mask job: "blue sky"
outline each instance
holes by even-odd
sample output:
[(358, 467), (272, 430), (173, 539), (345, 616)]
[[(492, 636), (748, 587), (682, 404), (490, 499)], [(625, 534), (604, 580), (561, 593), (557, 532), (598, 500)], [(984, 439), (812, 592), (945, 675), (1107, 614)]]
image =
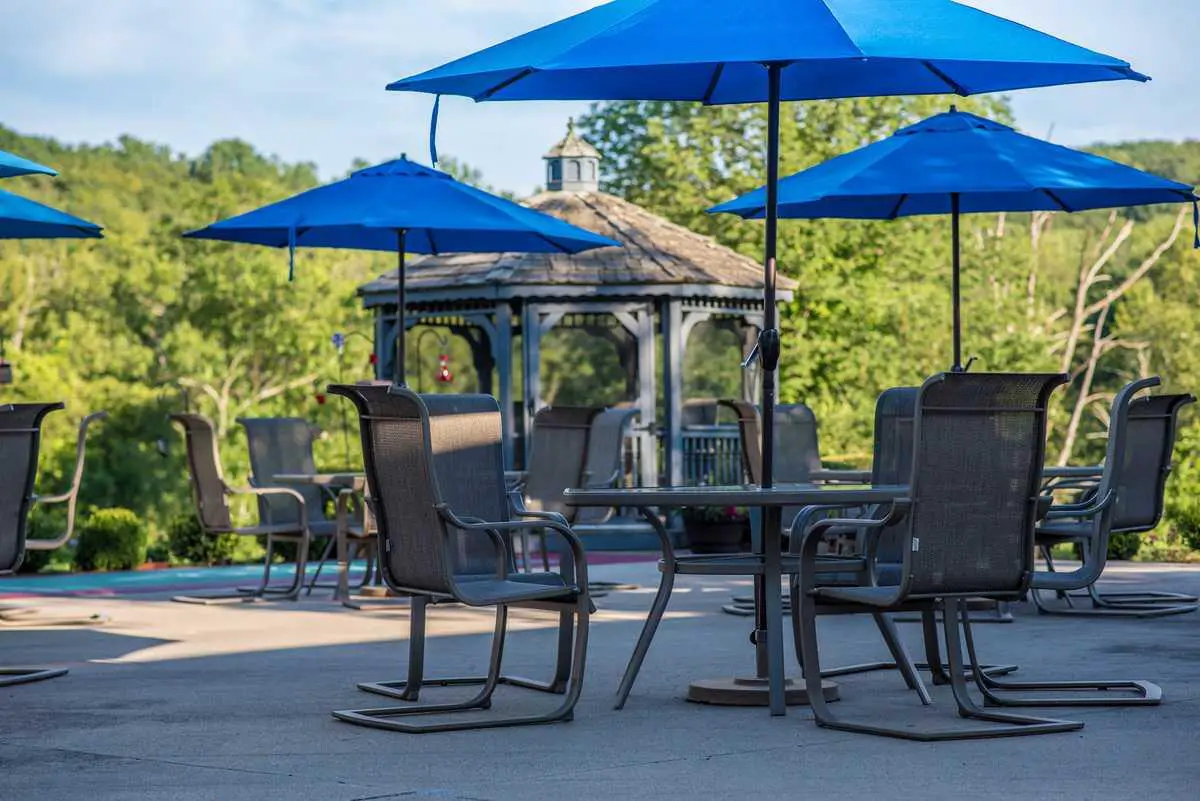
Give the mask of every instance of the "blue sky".
[[(426, 160), (430, 97), (383, 92), (384, 84), (595, 4), (597, 0), (65, 0), (4, 0), (4, 45), (0, 52), (0, 122), (27, 133), (49, 134), (70, 142), (103, 142), (126, 132), (192, 154), (217, 138), (240, 137), (284, 159), (315, 161), (326, 178), (342, 173), (356, 156), (378, 161), (404, 152)], [(1074, 146), (1100, 140), (1200, 137), (1200, 107), (1191, 52), (1200, 33), (1200, 3), (1195, 0), (967, 0), (975, 5), (1127, 60), (1156, 79), (1150, 85), (1103, 85), (1027, 91), (1013, 96), (1020, 125), (1031, 133)], [(439, 148), (479, 167), (493, 185), (526, 193), (542, 179), (541, 154), (562, 134), (567, 117), (586, 109), (586, 103), (479, 104), (449, 98), (443, 101)]]

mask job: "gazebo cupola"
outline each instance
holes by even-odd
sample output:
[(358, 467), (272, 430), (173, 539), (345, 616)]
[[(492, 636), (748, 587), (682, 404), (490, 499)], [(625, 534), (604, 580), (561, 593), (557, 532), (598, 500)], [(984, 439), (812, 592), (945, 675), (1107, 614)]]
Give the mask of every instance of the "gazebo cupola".
[(568, 130), (564, 139), (557, 144), (543, 157), (546, 163), (546, 181), (547, 191), (580, 193), (585, 192), (596, 192), (599, 188), (599, 163), (602, 156), (589, 142), (577, 136), (573, 119), (568, 122)]

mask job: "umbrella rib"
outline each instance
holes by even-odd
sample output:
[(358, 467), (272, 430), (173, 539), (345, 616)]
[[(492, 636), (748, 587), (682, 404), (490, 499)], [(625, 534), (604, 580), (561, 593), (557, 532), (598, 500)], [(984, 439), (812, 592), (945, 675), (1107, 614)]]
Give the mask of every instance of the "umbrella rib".
[(431, 255), (437, 256), (440, 255), (434, 236), (433, 228), (429, 228), (424, 231), (429, 242)]
[(929, 61), (921, 61), (922, 65), (948, 86), (949, 86), (954, 93), (961, 96), (969, 96), (971, 93), (967, 88), (955, 81), (943, 71), (938, 68)]
[(535, 68), (527, 67), (493, 87), (489, 89), (474, 99), (477, 101), (491, 99), (494, 95), (536, 72)]
[(724, 62), (720, 62), (715, 68), (705, 92), (702, 101), (702, 105), (709, 105), (714, 94), (721, 79), (725, 66)]
[(1058, 197), (1055, 192), (1048, 189), (1044, 189), (1043, 192), (1060, 207), (1062, 211), (1069, 213), (1073, 213), (1073, 210)]
[(900, 197), (895, 206), (888, 216), (888, 219), (893, 220), (897, 219), (902, 207), (909, 197), (909, 193), (903, 193)]

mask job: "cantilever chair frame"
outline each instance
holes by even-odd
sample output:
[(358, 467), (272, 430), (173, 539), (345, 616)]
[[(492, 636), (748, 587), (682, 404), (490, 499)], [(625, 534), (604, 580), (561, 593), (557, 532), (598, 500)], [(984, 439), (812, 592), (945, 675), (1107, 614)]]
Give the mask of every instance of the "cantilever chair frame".
[[(584, 547), (561, 515), (553, 512), (532, 512), (500, 520), (482, 520), (451, 508), (435, 459), (430, 402), (447, 407), (441, 411), (469, 408), (495, 418), (486, 444), (495, 465), (483, 466), (495, 474), (499, 509), (509, 505), (502, 459), (499, 407), (491, 396), (422, 396), (400, 386), (372, 387), (333, 385), (327, 391), (350, 399), (358, 409), (368, 485), (374, 490), (371, 501), (382, 546), (381, 567), (385, 582), (394, 592), (411, 597), (408, 678), (402, 681), (362, 683), (357, 686), (364, 691), (412, 702), (408, 705), (332, 712), (335, 719), (368, 727), (408, 733), (427, 733), (571, 721), (583, 682), (591, 607), (587, 586), (587, 567)], [(487, 676), (427, 678), (423, 673), (427, 606), (447, 602), (496, 607), (496, 618)], [(420, 428), (418, 479), (430, 495), (431, 507), (421, 510), (437, 529), (427, 531), (393, 522), (382, 493), (396, 490), (382, 480), (383, 455), (377, 451), (374, 429), (381, 424), (415, 421)], [(559, 612), (556, 671), (549, 683), (504, 675), (501, 671), (509, 608), (531, 608)], [(421, 725), (402, 722), (395, 718), (487, 710), (497, 687), (503, 684), (565, 696), (559, 706), (548, 713), (516, 717), (450, 721)], [(456, 537), (468, 535), (485, 536), (495, 552), (495, 577), (501, 585), (523, 584), (520, 594), (498, 589), (491, 594), (465, 593), (459, 579), (451, 570)], [(548, 529), (562, 536), (570, 556), (560, 566), (560, 573), (532, 574), (516, 573), (510, 535)], [(436, 537), (441, 576), (423, 578), (423, 587), (396, 572), (392, 552), (402, 552), (401, 537), (414, 541)], [(428, 686), (480, 686), (479, 691), (466, 701), (440, 704), (418, 704), (420, 690)], [(371, 407), (388, 397), (409, 407), (407, 418), (394, 411), (386, 415)], [(573, 573), (573, 583), (566, 580), (568, 569)]]
[[(172, 601), (204, 605), (234, 600), (253, 601), (274, 597), (284, 600), (298, 600), (304, 583), (309, 537), (305, 500), (299, 492), (285, 487), (231, 487), (223, 478), (216, 433), (211, 420), (201, 414), (182, 413), (169, 415), (169, 419), (181, 427), (186, 439), (189, 478), (201, 528), (208, 535), (234, 534), (241, 536), (266, 536), (266, 552), (263, 578), (257, 587), (241, 589), (231, 593), (175, 596)], [(289, 499), (296, 504), (296, 524), (278, 526), (262, 521), (257, 526), (241, 527), (232, 523), (227, 497), (248, 494), (261, 500), (264, 496), (275, 496)], [(270, 585), (270, 575), (275, 541), (286, 541), (297, 543), (297, 558), (295, 574), (290, 584), (282, 588)], [(202, 472), (211, 472), (212, 487), (205, 487)]]
[[(107, 412), (97, 412), (86, 416), (80, 424), (77, 442), (75, 466), (70, 487), (66, 492), (55, 495), (38, 495), (34, 490), (38, 468), (38, 460), (42, 422), (49, 413), (65, 408), (63, 402), (36, 404), (12, 404), (0, 405), (0, 411), (32, 413), (32, 419), (23, 427), (16, 429), (0, 429), (0, 437), (7, 435), (23, 435), (31, 437), (26, 474), (17, 511), (17, 537), (12, 559), (0, 571), (0, 576), (13, 575), (18, 571), (28, 550), (52, 550), (65, 544), (73, 535), (78, 493), (82, 478), (88, 429), (93, 422), (107, 417)], [(27, 538), (28, 515), (36, 504), (67, 503), (67, 519), (64, 533), (52, 539), (31, 540)], [(40, 681), (67, 675), (68, 670), (64, 668), (30, 667), (0, 667), (0, 688)], [(28, 624), (41, 625), (46, 623), (32, 609), (0, 609), (5, 626)], [(53, 619), (54, 625), (75, 624), (88, 625), (103, 622), (102, 616), (82, 619)]]
[[(1198, 610), (1197, 596), (1170, 592), (1150, 591), (1100, 593), (1095, 585), (1106, 565), (1108, 540), (1111, 533), (1145, 533), (1157, 527), (1163, 515), (1166, 483), (1172, 470), (1172, 459), (1180, 411), (1197, 399), (1191, 394), (1155, 395), (1132, 398), (1135, 393), (1160, 385), (1160, 379), (1154, 377), (1130, 384), (1131, 393), (1117, 398), (1128, 404), (1123, 417), (1126, 427), (1131, 421), (1153, 419), (1164, 421), (1153, 491), (1153, 514), (1143, 519), (1121, 519), (1121, 487), (1128, 465), (1112, 462), (1118, 458), (1124, 460), (1129, 448), (1155, 444), (1136, 440), (1123, 430), (1114, 438), (1111, 433), (1104, 466), (1097, 477), (1052, 482), (1054, 488), (1074, 488), (1084, 493), (1079, 503), (1055, 507), (1050, 516), (1051, 526), (1040, 532), (1038, 543), (1049, 571), (1035, 575), (1031, 597), (1040, 613), (1061, 615), (1146, 618), (1188, 613)], [(1050, 548), (1059, 542), (1075, 542), (1082, 548), (1085, 566), (1073, 574), (1059, 574), (1056, 570)], [(1053, 531), (1052, 520), (1072, 519), (1091, 523), (1084, 535), (1077, 537), (1064, 536)], [(1051, 606), (1042, 599), (1038, 589), (1052, 589), (1066, 607)], [(1080, 588), (1080, 582), (1094, 574), (1095, 578), (1079, 593), (1069, 591)], [(1077, 576), (1071, 583), (1075, 587), (1064, 587), (1060, 575)], [(1091, 601), (1091, 607), (1074, 607), (1074, 599)]]
[[(971, 739), (1071, 731), (1082, 728), (1083, 723), (989, 711), (979, 706), (967, 692), (968, 664), (962, 653), (962, 635), (972, 645), (966, 599), (987, 596), (1000, 600), (1016, 600), (1026, 591), (1033, 569), (1033, 528), (1045, 503), (1038, 494), (1045, 445), (1047, 400), (1055, 388), (1066, 381), (1066, 375), (1013, 376), (977, 374), (941, 374), (928, 379), (920, 390), (914, 424), (914, 446), (909, 498), (895, 503), (884, 517), (874, 520), (825, 518), (805, 529), (799, 545), (800, 568), (792, 582), (793, 623), (800, 644), (810, 702), (819, 727), (923, 741)], [(938, 519), (937, 481), (924, 486), (924, 430), (934, 418), (993, 414), (1033, 416), (1027, 461), (1029, 495), (1022, 499), (1021, 535), (1008, 544), (1006, 574), (989, 577), (990, 587), (946, 584), (939, 571), (925, 563), (940, 551), (966, 547), (951, 539), (931, 541), (929, 529), (919, 528), (922, 510), (932, 505), (931, 519)], [(831, 713), (822, 693), (816, 623), (819, 614), (873, 614), (910, 610), (925, 613), (941, 608), (950, 682), (959, 716), (989, 723), (975, 728), (926, 730), (843, 719)], [(865, 543), (866, 562), (859, 587), (823, 586), (818, 583), (818, 548), (828, 530), (844, 526), (861, 527), (867, 538), (877, 540), (884, 528), (902, 523), (901, 548), (903, 558), (898, 585), (880, 588), (876, 582), (877, 542)], [(1013, 389), (1006, 389), (1001, 382), (1020, 379), (1030, 384), (1021, 390), (1033, 403), (1021, 400)], [(972, 646), (968, 650), (970, 670), (978, 684), (984, 673)], [(976, 394), (991, 394), (992, 400), (976, 401)], [(999, 382), (1006, 399), (990, 385)]]

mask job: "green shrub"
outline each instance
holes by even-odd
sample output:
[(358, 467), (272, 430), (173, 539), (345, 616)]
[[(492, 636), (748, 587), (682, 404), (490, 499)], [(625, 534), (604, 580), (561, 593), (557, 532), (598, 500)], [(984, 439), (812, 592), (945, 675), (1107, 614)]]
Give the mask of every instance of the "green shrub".
[(167, 528), (167, 550), (174, 561), (190, 564), (207, 566), (230, 563), (234, 558), (240, 537), (232, 534), (211, 535), (204, 532), (195, 513), (182, 513), (171, 520)]
[(95, 510), (83, 522), (79, 529), (78, 542), (75, 558), (76, 564), (81, 570), (127, 570), (135, 568), (145, 561), (149, 533), (147, 524), (133, 511), (121, 508)]

